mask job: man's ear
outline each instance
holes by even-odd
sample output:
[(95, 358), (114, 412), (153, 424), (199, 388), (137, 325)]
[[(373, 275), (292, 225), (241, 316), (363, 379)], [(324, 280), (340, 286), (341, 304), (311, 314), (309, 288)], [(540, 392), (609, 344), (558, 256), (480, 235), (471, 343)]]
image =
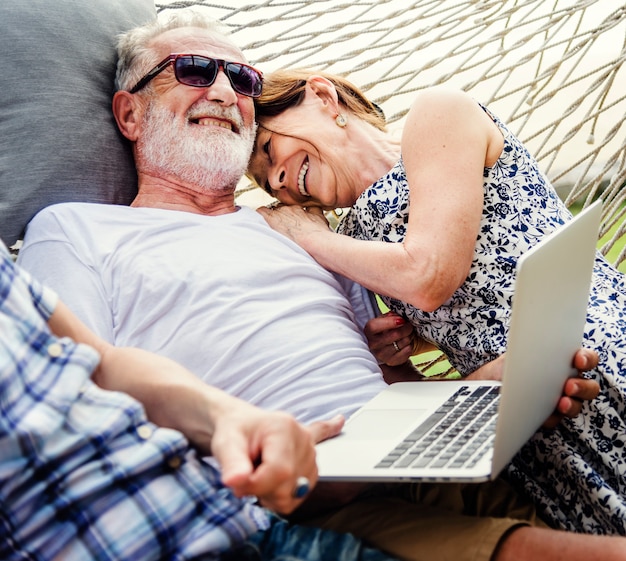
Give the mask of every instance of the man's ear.
[(138, 127), (138, 118), (140, 107), (134, 94), (124, 91), (116, 91), (113, 97), (112, 104), (113, 113), (119, 129), (124, 136), (129, 140), (133, 142), (137, 140), (139, 132)]
[(333, 83), (325, 77), (317, 75), (312, 75), (307, 80), (306, 89), (305, 91), (307, 96), (313, 96), (320, 101), (328, 108), (333, 115), (333, 117), (340, 113), (340, 109), (338, 95), (335, 87)]

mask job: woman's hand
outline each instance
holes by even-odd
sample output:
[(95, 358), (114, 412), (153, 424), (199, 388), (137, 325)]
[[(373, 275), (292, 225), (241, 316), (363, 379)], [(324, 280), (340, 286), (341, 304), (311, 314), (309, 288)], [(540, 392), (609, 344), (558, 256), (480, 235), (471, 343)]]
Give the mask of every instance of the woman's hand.
[(364, 330), (370, 350), (380, 364), (385, 364), (391, 366), (398, 366), (403, 364), (412, 356), (430, 350), (435, 350), (434, 346), (417, 336), (411, 324), (394, 312), (389, 312), (368, 321)]
[[(590, 349), (581, 348), (576, 353), (573, 360), (573, 365), (578, 371), (580, 375), (576, 378), (570, 378), (566, 380), (563, 389), (563, 393), (553, 413), (543, 424), (543, 428), (554, 428), (565, 418), (574, 418), (580, 414), (584, 402), (595, 399), (599, 393), (600, 389), (599, 384), (594, 380), (586, 379), (584, 373), (596, 368), (598, 364), (598, 354)], [(506, 354), (504, 354), (473, 372), (465, 379), (486, 380), (501, 380), (504, 362)]]
[(315, 207), (284, 206), (279, 204), (268, 207), (261, 207), (257, 210), (264, 218), (273, 229), (288, 237), (306, 250), (306, 241), (309, 236), (316, 233), (321, 233), (325, 234), (329, 233), (329, 224), (325, 217), (321, 208)]
[(598, 364), (598, 354), (594, 351), (590, 349), (579, 349), (574, 357), (573, 366), (578, 369), (579, 375), (577, 378), (570, 378), (566, 380), (563, 391), (563, 395), (561, 396), (553, 414), (542, 424), (546, 428), (553, 428), (557, 426), (563, 418), (573, 418), (579, 415), (585, 401), (590, 401), (594, 399), (598, 396), (600, 389), (598, 382), (584, 377), (586, 372), (595, 369)]

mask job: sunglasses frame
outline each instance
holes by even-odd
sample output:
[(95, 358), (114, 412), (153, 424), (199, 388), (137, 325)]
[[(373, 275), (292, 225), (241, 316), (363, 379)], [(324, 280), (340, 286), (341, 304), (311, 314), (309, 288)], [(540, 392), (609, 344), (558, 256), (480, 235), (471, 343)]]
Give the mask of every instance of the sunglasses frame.
[[(213, 85), (220, 70), (224, 72), (228, 79), (234, 91), (244, 96), (255, 98), (261, 96), (263, 77), (263, 73), (259, 70), (250, 65), (239, 62), (232, 62), (203, 55), (189, 54), (170, 54), (141, 78), (134, 87), (129, 90), (129, 93), (133, 94), (137, 92), (147, 85), (150, 81), (168, 67), (170, 63), (173, 63), (174, 73), (176, 80), (181, 84), (193, 87), (209, 87)], [(206, 84), (193, 84), (184, 82), (180, 78), (176, 63), (181, 57), (191, 57), (193, 65), (195, 59), (202, 59), (210, 61), (216, 64), (217, 69), (210, 83)], [(239, 87), (234, 81), (230, 73), (229, 66), (234, 65), (249, 69), (258, 76), (261, 87), (257, 93), (250, 94), (240, 91)]]

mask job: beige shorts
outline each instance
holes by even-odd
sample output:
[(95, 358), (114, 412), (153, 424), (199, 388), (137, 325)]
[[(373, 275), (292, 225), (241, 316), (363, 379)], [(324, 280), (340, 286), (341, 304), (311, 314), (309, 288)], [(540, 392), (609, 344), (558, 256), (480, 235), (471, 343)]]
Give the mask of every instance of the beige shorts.
[(481, 484), (395, 484), (377, 485), (375, 489), (349, 504), (324, 515), (297, 521), (300, 523), (353, 534), (370, 544), (403, 560), (418, 561), (489, 561), (502, 537), (514, 528), (523, 525), (547, 526), (537, 516), (531, 504), (518, 496), (508, 484), (502, 480)]

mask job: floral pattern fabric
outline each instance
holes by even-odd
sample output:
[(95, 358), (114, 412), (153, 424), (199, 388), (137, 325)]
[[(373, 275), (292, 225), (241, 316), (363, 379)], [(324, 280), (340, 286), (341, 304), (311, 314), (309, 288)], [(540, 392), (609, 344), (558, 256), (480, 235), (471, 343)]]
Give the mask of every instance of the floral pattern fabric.
[[(555, 430), (538, 432), (515, 457), (506, 470), (509, 478), (532, 497), (547, 521), (556, 527), (582, 532), (626, 534), (626, 286), (623, 275), (597, 253), (592, 290), (583, 344), (598, 351), (600, 358), (598, 374), (602, 392), (597, 399), (584, 405), (582, 414), (575, 419), (565, 421)], [(504, 150), (495, 165), (484, 170), (484, 202), (481, 222), (472, 264), (466, 280), (447, 302), (433, 312), (425, 312), (395, 299), (384, 297), (383, 301), (393, 310), (409, 319), (422, 337), (437, 344), (447, 355), (451, 363), (464, 376), (505, 352), (517, 259), (549, 233), (571, 218), (571, 214), (527, 150), (499, 119), (485, 109), (504, 134)], [(387, 174), (365, 190), (339, 226), (338, 231), (355, 238), (395, 243), (402, 242), (406, 234), (409, 210), (409, 191), (404, 165), (401, 159)]]

